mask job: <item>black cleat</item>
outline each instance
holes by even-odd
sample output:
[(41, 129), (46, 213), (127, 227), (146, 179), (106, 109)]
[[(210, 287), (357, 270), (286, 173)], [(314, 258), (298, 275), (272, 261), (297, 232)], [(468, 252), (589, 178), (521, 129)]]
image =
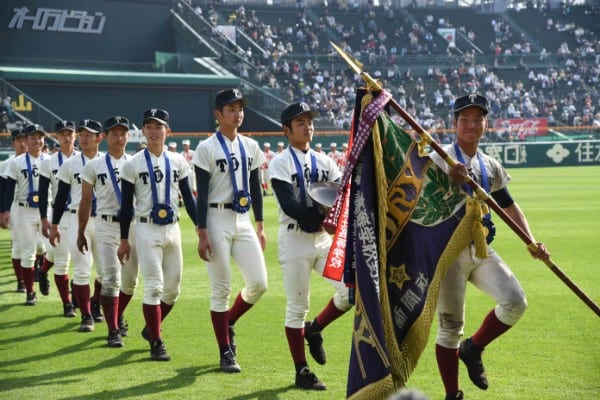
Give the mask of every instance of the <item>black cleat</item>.
[(32, 306), (36, 305), (37, 301), (37, 297), (35, 292), (27, 293), (25, 305), (28, 306)]
[(151, 359), (155, 361), (170, 361), (171, 358), (168, 354), (164, 345), (164, 342), (160, 339), (158, 339), (151, 343), (150, 342), (150, 347)]
[(75, 317), (76, 315), (75, 309), (71, 303), (66, 303), (68, 304), (64, 304), (63, 307), (64, 312), (63, 313), (64, 317), (69, 318)]
[(220, 368), (223, 372), (232, 373), (236, 373), (241, 372), (241, 368), (235, 359), (235, 355), (232, 350), (227, 350), (221, 355), (220, 364)]
[(459, 353), (459, 357), (465, 364), (468, 370), (470, 380), (478, 387), (483, 390), (487, 389), (489, 385), (482, 361), (481, 357), (483, 350), (478, 349), (472, 342), (471, 337), (460, 343)]
[(21, 293), (25, 293), (26, 291), (25, 285), (23, 281), (18, 281), (17, 283), (17, 287), (16, 292)]
[(125, 337), (128, 336), (128, 324), (126, 320), (124, 319), (122, 315), (118, 317), (118, 326), (121, 336)]
[(312, 373), (308, 367), (303, 367), (300, 372), (296, 374), (295, 383), (296, 387), (305, 389), (322, 391), (326, 390), (326, 386), (320, 381), (314, 373)]
[(234, 325), (229, 325), (228, 330), (229, 341), (230, 347), (235, 357), (236, 354), (237, 355), (236, 349), (235, 336), (235, 332)]
[(318, 331), (313, 331), (311, 327), (312, 323), (307, 321), (305, 322), (304, 337), (308, 343), (309, 349), (311, 355), (318, 364), (324, 365), (326, 362), (326, 356), (325, 351), (322, 345), (323, 341), (321, 333)]
[(39, 284), (40, 291), (42, 295), (47, 296), (49, 295), (50, 285), (48, 278), (48, 273), (46, 272), (40, 271), (38, 280)]
[(82, 315), (81, 322), (80, 326), (78, 330), (80, 332), (92, 332), (94, 329), (94, 321), (92, 316), (90, 315)]
[(463, 392), (459, 390), (460, 391), (455, 392), (451, 394), (447, 394), (445, 398), (445, 400), (463, 400), (464, 398)]
[(99, 302), (91, 301), (91, 313), (94, 320), (94, 322), (103, 322), (104, 318), (102, 314), (100, 304)]
[(109, 332), (108, 339), (107, 338), (108, 347), (112, 347), (114, 348), (119, 347), (123, 347), (123, 343), (120, 331), (118, 329)]

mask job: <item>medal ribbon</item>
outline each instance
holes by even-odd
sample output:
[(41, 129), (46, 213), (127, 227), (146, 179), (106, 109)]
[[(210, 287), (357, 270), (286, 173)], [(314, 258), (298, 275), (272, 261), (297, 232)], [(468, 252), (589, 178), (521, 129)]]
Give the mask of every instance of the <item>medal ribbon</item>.
[[(306, 195), (305, 180), (303, 170), (298, 158), (293, 149), (292, 146), (289, 146), (289, 150), (291, 153), (293, 158), (297, 173), (299, 189), (300, 193), (300, 199), (303, 206), (307, 205)], [(310, 179), (309, 183), (313, 183), (317, 180), (317, 176), (316, 157), (314, 153), (310, 150), (309, 150), (311, 161)]]
[[(82, 151), (81, 156), (83, 166), (85, 166), (86, 163), (85, 158), (83, 153)], [(96, 201), (95, 191), (93, 191), (92, 203), (94, 204)], [(93, 217), (93, 212), (92, 215)]]
[[(58, 163), (59, 167), (62, 166), (63, 162), (62, 152), (59, 151), (58, 154)], [(71, 198), (70, 191), (67, 195), (67, 201), (65, 206), (65, 210), (69, 209), (68, 208), (68, 206), (71, 202)]]
[[(488, 178), (486, 169), (485, 164), (482, 157), (480, 155), (478, 151), (476, 154), (479, 164), (482, 177), (482, 186), (486, 193), (489, 193), (490, 189), (489, 179)], [(457, 158), (460, 163), (465, 164), (465, 160), (459, 147), (455, 142), (453, 145)], [(469, 195), (473, 196), (472, 188), (468, 184), (464, 184), (463, 188)], [(491, 218), (491, 213), (487, 213), (484, 218)]]
[[(150, 156), (149, 150), (147, 148), (144, 150), (144, 154), (150, 177), (153, 202), (155, 206), (159, 204), (158, 199), (158, 195), (156, 179)], [(170, 208), (170, 171), (171, 171), (169, 159), (167, 156), (165, 151), (163, 151), (165, 162), (166, 177), (165, 180), (165, 202)]]
[[(226, 158), (228, 165), (230, 176), (232, 183), (234, 196), (238, 192), (238, 188), (237, 183), (235, 177), (235, 172), (233, 166), (231, 155), (228, 149), (223, 136), (219, 130), (216, 134), (220, 143)], [(249, 194), (248, 185), (248, 179), (247, 162), (245, 149), (242, 142), (242, 139), (238, 137), (240, 152), (242, 172), (243, 187), (245, 194)]]
[[(34, 193), (34, 188), (32, 174), (32, 170), (31, 163), (29, 155), (29, 153), (26, 153), (26, 162), (28, 173), (28, 187), (30, 195), (33, 191)], [(41, 154), (40, 156), (40, 160), (43, 160), (43, 156)]]
[(111, 164), (110, 157), (109, 153), (106, 153), (105, 159), (108, 170), (115, 193), (116, 197), (120, 206), (122, 204), (122, 200), (121, 191)]

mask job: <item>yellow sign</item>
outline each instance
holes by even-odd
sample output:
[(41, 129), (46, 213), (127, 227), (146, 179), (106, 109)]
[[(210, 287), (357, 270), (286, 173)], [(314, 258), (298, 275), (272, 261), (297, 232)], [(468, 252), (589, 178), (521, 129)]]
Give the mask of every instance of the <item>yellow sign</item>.
[(31, 112), (32, 110), (32, 103), (31, 101), (27, 101), (25, 100), (25, 96), (23, 94), (19, 94), (18, 99), (18, 101), (12, 101), (11, 105), (14, 111), (21, 112)]

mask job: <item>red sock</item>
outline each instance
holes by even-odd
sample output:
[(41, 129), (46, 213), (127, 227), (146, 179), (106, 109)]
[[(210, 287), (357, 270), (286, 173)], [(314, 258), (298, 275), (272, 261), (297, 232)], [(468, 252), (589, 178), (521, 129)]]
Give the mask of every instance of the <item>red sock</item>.
[(478, 330), (471, 338), (474, 345), (480, 349), (482, 349), (486, 346), (492, 341), (499, 336), (511, 328), (511, 326), (505, 324), (500, 321), (495, 314), (495, 310), (491, 310), (485, 318), (482, 324)]
[(82, 315), (91, 315), (90, 292), (90, 288), (88, 284), (82, 285), (78, 285), (74, 283), (72, 285), (73, 290), (73, 294), (76, 299), (77, 304), (80, 310)]
[(119, 297), (112, 297), (101, 295), (101, 301), (105, 320), (107, 324), (109, 331), (117, 330), (118, 328), (117, 316), (118, 312), (118, 303)]
[(95, 302), (95, 303), (99, 303), (100, 301), (101, 292), (102, 286), (101, 282), (96, 279), (94, 281), (94, 292), (91, 300)]
[(160, 332), (161, 326), (161, 308), (157, 305), (153, 305), (143, 304), (143, 312), (147, 328), (148, 328), (150, 340), (151, 342), (157, 340), (161, 338)]
[(54, 264), (54, 263), (49, 261), (46, 257), (44, 257), (41, 269), (41, 271), (46, 273), (51, 269)]
[(285, 331), (288, 343), (292, 357), (294, 363), (306, 362), (305, 350), (304, 343), (304, 328), (299, 329), (295, 328), (291, 328), (286, 326)]
[(60, 296), (63, 304), (70, 304), (71, 300), (69, 292), (69, 275), (58, 275), (54, 274), (54, 280)]
[(326, 306), (315, 319), (316, 324), (322, 330), (329, 324), (338, 318), (346, 312), (338, 309), (335, 305), (333, 299), (331, 299)]
[(161, 321), (165, 321), (164, 320), (166, 317), (171, 311), (173, 307), (173, 305), (169, 305), (161, 301), (160, 307), (161, 309)]
[(27, 293), (31, 293), (34, 292), (34, 268), (33, 266), (28, 268), (22, 267), (21, 268), (22, 277), (24, 282)]
[(253, 306), (253, 304), (248, 303), (244, 301), (240, 292), (237, 296), (232, 306), (229, 311), (229, 318), (228, 325), (234, 325), (241, 316)]
[(221, 348), (229, 345), (228, 325), (229, 321), (228, 316), (228, 312), (219, 312), (211, 311), (211, 318), (215, 335), (219, 346)]
[(23, 277), (21, 265), (21, 260), (19, 259), (13, 259), (15, 258), (11, 259), (13, 268), (17, 281), (23, 281)]
[(124, 312), (132, 297), (132, 295), (125, 294), (124, 292), (120, 291), (119, 293), (119, 297), (118, 306), (119, 304), (118, 311), (118, 316), (122, 316)]
[(445, 388), (446, 394), (451, 394), (456, 393), (459, 389), (458, 376), (459, 358), (457, 349), (449, 349), (436, 344), (436, 357), (439, 371)]

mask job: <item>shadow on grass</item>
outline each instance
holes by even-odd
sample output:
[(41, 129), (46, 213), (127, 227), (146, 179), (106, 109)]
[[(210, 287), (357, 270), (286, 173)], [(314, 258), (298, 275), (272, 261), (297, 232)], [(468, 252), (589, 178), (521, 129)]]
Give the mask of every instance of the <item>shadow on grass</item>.
[(246, 394), (229, 398), (226, 400), (252, 400), (256, 399), (261, 400), (273, 400), (280, 399), (279, 395), (283, 394), (292, 390), (298, 390), (295, 385), (289, 385), (284, 387), (261, 390)]
[[(3, 378), (0, 388), (0, 392), (23, 388), (24, 381), (29, 387), (38, 386), (42, 386), (54, 384), (65, 384), (77, 382), (81, 380), (77, 375), (84, 375), (96, 372), (101, 369), (113, 367), (119, 367), (125, 364), (130, 363), (138, 362), (137, 360), (131, 361), (130, 359), (134, 356), (146, 350), (130, 350), (123, 352), (112, 358), (107, 359), (97, 364), (81, 368), (75, 368), (68, 370), (63, 369), (57, 370), (43, 374), (38, 374), (27, 377), (7, 378)], [(77, 351), (84, 351), (95, 342), (104, 339), (93, 337), (84, 342), (77, 343), (71, 346), (57, 350), (56, 352), (45, 355), (41, 358), (48, 358), (65, 355)], [(34, 357), (31, 361), (38, 361), (41, 357)], [(14, 362), (2, 363), (12, 365)], [(77, 396), (79, 399), (87, 397)], [(66, 375), (70, 379), (65, 379)]]
[(159, 380), (152, 380), (132, 387), (109, 390), (82, 396), (82, 395), (61, 398), (61, 400), (86, 400), (109, 399), (119, 399), (134, 398), (146, 395), (155, 394), (168, 391), (172, 391), (181, 388), (192, 385), (196, 380), (198, 376), (207, 373), (214, 371), (214, 365), (209, 366), (195, 367), (190, 367), (178, 369), (175, 376)]

